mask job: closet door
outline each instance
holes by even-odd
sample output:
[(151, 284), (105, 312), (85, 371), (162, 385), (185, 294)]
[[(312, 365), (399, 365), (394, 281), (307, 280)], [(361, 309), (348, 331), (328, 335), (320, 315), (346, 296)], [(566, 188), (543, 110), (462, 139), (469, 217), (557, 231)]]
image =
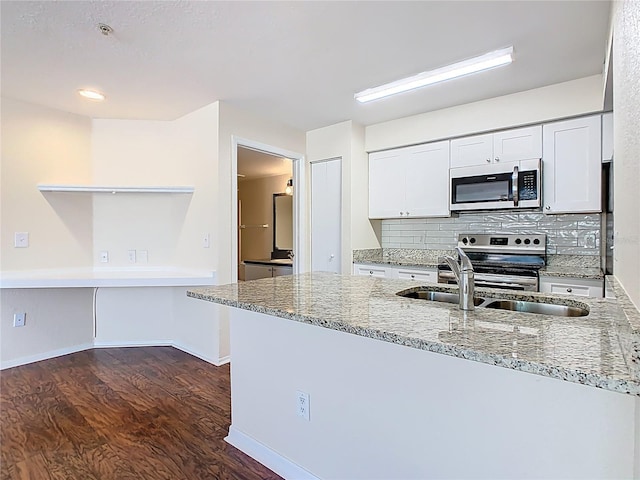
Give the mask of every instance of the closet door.
[(341, 158), (311, 163), (311, 261), (312, 271), (320, 271), (340, 273), (341, 271)]

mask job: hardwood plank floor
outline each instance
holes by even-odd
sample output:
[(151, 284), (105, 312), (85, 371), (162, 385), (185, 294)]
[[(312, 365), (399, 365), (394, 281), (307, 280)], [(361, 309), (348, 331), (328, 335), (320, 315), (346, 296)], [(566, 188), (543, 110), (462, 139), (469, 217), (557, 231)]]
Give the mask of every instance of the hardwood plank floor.
[(229, 366), (216, 367), (171, 347), (96, 349), (0, 371), (0, 480), (66, 480), (189, 479), (280, 479), (277, 475), (224, 441), (230, 422), (230, 383)]

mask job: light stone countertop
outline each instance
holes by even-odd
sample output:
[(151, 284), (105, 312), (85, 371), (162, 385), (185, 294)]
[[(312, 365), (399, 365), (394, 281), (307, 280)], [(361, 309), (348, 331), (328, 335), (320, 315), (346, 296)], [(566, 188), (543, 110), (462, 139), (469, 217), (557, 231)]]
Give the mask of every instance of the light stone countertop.
[[(619, 299), (600, 299), (532, 293), (522, 294), (504, 290), (477, 288), (475, 295), (494, 298), (549, 299), (556, 303), (589, 307), (590, 315), (583, 317), (563, 317), (481, 308), (465, 313), (452, 304), (400, 297), (395, 294), (401, 290), (419, 287), (420, 283), (415, 281), (315, 273), (271, 278), (234, 284), (188, 290), (187, 296), (204, 300), (415, 348), (618, 392), (640, 396), (640, 317), (627, 299), (619, 297), (625, 293), (611, 278), (612, 287)], [(455, 293), (456, 287), (429, 283), (428, 289)]]

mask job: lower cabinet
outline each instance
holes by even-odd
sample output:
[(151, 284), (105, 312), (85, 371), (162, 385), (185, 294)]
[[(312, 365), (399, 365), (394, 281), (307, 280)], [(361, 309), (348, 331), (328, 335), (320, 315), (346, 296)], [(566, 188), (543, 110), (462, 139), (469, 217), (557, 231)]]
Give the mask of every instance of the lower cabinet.
[(361, 264), (354, 264), (353, 275), (361, 275), (374, 277), (387, 278), (403, 279), (421, 281), (429, 283), (437, 283), (437, 269), (428, 267), (422, 268), (408, 268), (392, 266), (388, 266)]
[(279, 266), (245, 263), (245, 280), (247, 281), (278, 276), (292, 274), (292, 267), (288, 266)]
[(539, 291), (545, 293), (574, 295), (597, 298), (602, 298), (604, 289), (604, 280), (600, 279), (569, 278), (563, 277), (546, 277), (540, 276)]

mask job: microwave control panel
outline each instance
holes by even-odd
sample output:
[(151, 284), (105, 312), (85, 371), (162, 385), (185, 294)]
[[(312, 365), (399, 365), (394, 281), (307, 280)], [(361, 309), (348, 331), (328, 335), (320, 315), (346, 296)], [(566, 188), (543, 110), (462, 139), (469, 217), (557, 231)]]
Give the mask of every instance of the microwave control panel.
[(532, 170), (528, 171), (520, 172), (518, 184), (519, 198), (521, 200), (537, 200), (538, 196), (538, 184), (537, 171)]

